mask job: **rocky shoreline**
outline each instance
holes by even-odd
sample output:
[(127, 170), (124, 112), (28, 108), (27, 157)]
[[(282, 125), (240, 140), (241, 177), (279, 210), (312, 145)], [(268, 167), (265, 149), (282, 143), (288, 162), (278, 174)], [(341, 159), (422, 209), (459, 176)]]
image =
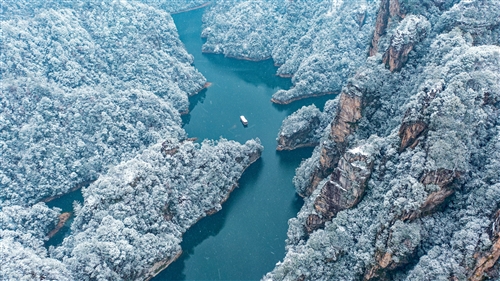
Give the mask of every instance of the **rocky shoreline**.
[(256, 62), (268, 60), (273, 58), (270, 56), (262, 58), (252, 58), (241, 56), (235, 56), (227, 55), (222, 53), (206, 50), (202, 50), (202, 53), (206, 54), (210, 54), (223, 55), (227, 58), (241, 60)]
[[(148, 271), (145, 276), (144, 281), (149, 281), (157, 275), (163, 270), (167, 268), (170, 264), (177, 260), (182, 254), (182, 249), (174, 256), (159, 262), (155, 263)], [(249, 160), (249, 164), (242, 170), (242, 174), (254, 163), (261, 157), (262, 151), (259, 150), (249, 155), (250, 159)], [(229, 199), (230, 195), (238, 185), (238, 183), (232, 185), (225, 197), (221, 200), (219, 204), (221, 205)], [(213, 208), (207, 211), (206, 210), (206, 215), (212, 215), (219, 211), (217, 208)], [(204, 217), (199, 217), (196, 223)]]
[(315, 94), (311, 94), (303, 95), (290, 99), (284, 100), (279, 100), (275, 98), (272, 98), (271, 101), (272, 102), (276, 104), (282, 105), (286, 105), (296, 101), (309, 98), (325, 96), (326, 95), (334, 95), (340, 93), (336, 91), (335, 92), (331, 91), (333, 92), (324, 92)]
[(47, 238), (49, 239), (56, 235), (60, 230), (66, 223), (68, 221), (72, 214), (71, 212), (65, 212), (59, 215), (59, 221), (53, 230), (52, 230), (47, 234)]

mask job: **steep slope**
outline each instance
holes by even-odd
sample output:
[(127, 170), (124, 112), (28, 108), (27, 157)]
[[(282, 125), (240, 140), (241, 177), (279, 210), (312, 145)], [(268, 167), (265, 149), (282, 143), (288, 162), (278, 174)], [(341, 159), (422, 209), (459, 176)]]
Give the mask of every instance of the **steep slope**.
[[(244, 144), (223, 140), (195, 144), (183, 131), (180, 115), (189, 109), (188, 97), (195, 94), (206, 86), (206, 79), (192, 66), (193, 58), (185, 51), (170, 14), (157, 8), (188, 9), (201, 2), (169, 3), (156, 0), (153, 6), (133, 1), (117, 1), (105, 2), (5, 1), (2, 5), (2, 25), (0, 63), (0, 191), (0, 255), (1, 279), (10, 280), (52, 279), (57, 280), (143, 280), (153, 276), (179, 255), (181, 235), (200, 218), (218, 211), (236, 185), (244, 169), (259, 158), (262, 147), (257, 139)], [(46, 250), (44, 243), (57, 227), (61, 210), (48, 208), (43, 202), (83, 187), (84, 203), (74, 205), (74, 219), (70, 234), (61, 245)]]
[(206, 52), (222, 53), (227, 56), (244, 59), (257, 60), (272, 58), (279, 67), (277, 75), (291, 77), (294, 85), (291, 89), (279, 91), (273, 95), (272, 102), (286, 104), (298, 99), (314, 96), (339, 93), (346, 81), (365, 61), (376, 15), (377, 1), (279, 1), (225, 1), (221, 0), (214, 3), (204, 17), (204, 28), (203, 35), (207, 40), (203, 47)]
[(498, 210), (500, 206), (499, 146), (500, 49), (497, 35), (500, 9), (494, 1), (472, 1), (433, 3), (424, 8), (407, 2), (381, 1), (372, 49), (372, 56), (343, 89), (338, 108), (327, 138), (314, 153), (312, 158), (303, 162), (297, 173), (295, 181), (298, 192), (308, 199), (295, 220), (291, 218), (286, 258), (263, 280), (329, 280), (333, 278), (345, 280), (498, 280)]

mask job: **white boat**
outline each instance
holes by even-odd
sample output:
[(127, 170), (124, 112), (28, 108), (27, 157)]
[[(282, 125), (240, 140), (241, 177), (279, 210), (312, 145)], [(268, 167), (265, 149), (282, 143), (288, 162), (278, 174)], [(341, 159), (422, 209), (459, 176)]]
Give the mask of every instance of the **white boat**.
[(242, 115), (240, 116), (240, 120), (244, 126), (248, 125), (248, 122), (246, 118)]

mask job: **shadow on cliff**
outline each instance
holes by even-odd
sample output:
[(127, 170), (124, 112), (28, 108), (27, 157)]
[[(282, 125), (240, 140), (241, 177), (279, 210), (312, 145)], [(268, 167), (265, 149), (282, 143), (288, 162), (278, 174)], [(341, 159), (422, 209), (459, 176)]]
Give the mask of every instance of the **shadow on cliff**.
[(278, 157), (279, 157), (280, 165), (290, 167), (298, 167), (303, 160), (308, 158), (311, 157), (314, 147), (302, 147), (304, 148), (300, 148), (289, 151), (283, 150), (285, 151), (277, 151), (275, 152)]
[(277, 104), (273, 103), (273, 107), (279, 111), (281, 112), (284, 111), (289, 115), (301, 108), (301, 107), (306, 106), (313, 104), (322, 111), (323, 111), (324, 106), (327, 101), (335, 98), (338, 95), (323, 95), (325, 96), (313, 97), (298, 100), (290, 103), (291, 104)]
[(181, 116), (183, 126), (189, 124), (191, 118), (191, 114), (190, 114), (194, 108), (195, 108), (198, 103), (203, 103), (205, 99), (208, 88), (205, 88), (195, 95), (190, 97), (189, 98), (189, 113)]
[(246, 185), (252, 186), (257, 179), (257, 175), (260, 174), (263, 167), (263, 161), (261, 157), (245, 171), (239, 181), (239, 186), (242, 188), (236, 188), (231, 194), (226, 202), (222, 204), (222, 210), (210, 216), (205, 217), (190, 228), (183, 236), (183, 240), (181, 244), (183, 252), (181, 256), (167, 268), (157, 275), (153, 280), (168, 280), (172, 281), (177, 280), (186, 280), (185, 272), (185, 263), (194, 253), (195, 248), (205, 240), (212, 236), (216, 236), (224, 226), (227, 217), (231, 212), (237, 201), (237, 197), (244, 196), (243, 191)]
[(276, 76), (277, 67), (274, 66), (272, 59), (260, 61), (254, 61), (244, 60), (227, 57), (221, 54), (202, 54), (211, 64), (211, 67), (223, 72), (227, 72), (232, 75), (234, 74), (239, 78), (244, 81), (255, 86), (264, 85), (270, 88), (279, 89), (289, 89), (292, 85), (290, 78), (283, 78)]

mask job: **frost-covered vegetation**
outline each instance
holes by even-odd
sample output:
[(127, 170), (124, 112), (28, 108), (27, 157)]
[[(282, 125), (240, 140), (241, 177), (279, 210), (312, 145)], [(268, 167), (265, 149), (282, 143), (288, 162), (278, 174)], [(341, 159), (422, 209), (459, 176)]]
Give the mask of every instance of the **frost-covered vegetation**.
[(278, 150), (292, 150), (296, 148), (307, 146), (315, 146), (319, 144), (320, 139), (328, 134), (327, 130), (325, 129), (331, 122), (335, 116), (335, 111), (338, 104), (338, 99), (334, 99), (326, 102), (323, 113), (315, 105), (305, 106), (295, 112), (283, 120), (277, 139), (278, 143)]
[[(0, 20), (9, 19), (19, 17), (30, 17), (42, 10), (47, 9), (75, 8), (82, 4), (91, 5), (103, 5), (102, 1), (93, 0), (77, 1), (79, 2), (64, 0), (51, 0), (43, 1), (21, 0), (3, 0), (0, 9)], [(204, 0), (184, 0), (180, 1), (158, 0), (142, 0), (132, 2), (139, 2), (147, 4), (150, 6), (155, 7), (170, 13), (176, 13), (196, 8), (210, 3), (210, 1)], [(112, 0), (107, 3), (113, 2)]]
[[(290, 219), (286, 257), (263, 280), (498, 280), (500, 272), (498, 255), (494, 254), (500, 244), (498, 221), (500, 205), (500, 157), (498, 150), (500, 143), (500, 42), (499, 31), (500, 7), (496, 1), (427, 1), (425, 6), (418, 1), (383, 1), (379, 13), (385, 4), (393, 10), (387, 9), (388, 24), (377, 44), (378, 49), (347, 83), (341, 95), (348, 97), (356, 96), (361, 99), (360, 111), (350, 103), (340, 101), (334, 121), (327, 127), (331, 136), (318, 146), (310, 159), (306, 159), (297, 170), (294, 182), (299, 193), (307, 196), (303, 207), (296, 218)], [(324, 215), (324, 198), (332, 198), (330, 204), (340, 204), (343, 195), (328, 197), (332, 189), (342, 194), (352, 191), (348, 186), (362, 177), (362, 173), (352, 173), (340, 166), (352, 151), (371, 156), (374, 160), (369, 182), (361, 190), (361, 200), (347, 209), (330, 209), (334, 214), (333, 218)], [(352, 177), (347, 181), (335, 181), (347, 175)], [(360, 167), (359, 163), (353, 162), (351, 168)], [(372, 149), (359, 149), (370, 144)], [(400, 64), (399, 70), (390, 63)]]
[[(262, 147), (258, 141), (251, 140), (244, 144), (224, 140), (193, 143), (182, 129), (180, 114), (188, 110), (188, 97), (203, 89), (207, 80), (192, 66), (193, 57), (186, 52), (168, 11), (179, 11), (201, 5), (204, 1), (150, 1), (146, 4), (136, 1), (6, 1), (1, 4), (0, 106), (0, 280), (119, 280), (144, 279), (158, 273), (180, 250), (181, 235), (199, 219), (220, 210), (245, 168), (259, 157)], [(84, 201), (75, 205), (74, 216), (71, 232), (62, 244), (47, 250), (44, 246), (48, 233), (58, 225), (60, 209), (50, 209), (42, 202), (83, 187)]]
[(305, 97), (339, 92), (349, 77), (365, 62), (376, 16), (378, 1), (373, 0), (353, 1), (232, 1), (221, 0), (216, 2), (205, 15), (203, 36), (208, 38), (202, 49), (207, 52), (221, 53), (227, 56), (255, 60), (270, 58), (279, 66), (278, 75), (291, 77), (294, 87), (288, 90), (280, 90), (272, 96), (275, 103), (287, 103)]
[(167, 13), (140, 3), (115, 2), (109, 3), (78, 2), (73, 8), (49, 9), (39, 8), (33, 17), (18, 16), (2, 22), (2, 48), (0, 67), (2, 94), (1, 99), (2, 153), (1, 188), (6, 191), (0, 196), (4, 204), (32, 204), (43, 198), (64, 193), (80, 184), (93, 180), (110, 166), (132, 157), (143, 149), (167, 136), (185, 139), (185, 134), (180, 127), (180, 119), (176, 111), (186, 111), (188, 107), (188, 97), (203, 88), (206, 79), (191, 66), (192, 58), (184, 49), (178, 37), (174, 23)]
[(70, 281), (75, 279), (72, 274), (61, 261), (48, 257), (47, 250), (43, 245), (43, 241), (48, 232), (54, 228), (60, 210), (56, 210), (49, 209), (44, 203), (39, 203), (29, 207), (13, 206), (4, 206), (0, 212), (0, 279), (5, 280), (40, 280), (44, 279), (53, 280), (66, 280)]
[(200, 145), (187, 141), (181, 144), (174, 140), (168, 140), (161, 144), (157, 144), (147, 149), (140, 155), (115, 167), (83, 191), (85, 203), (75, 207), (75, 220), (71, 227), (72, 235), (65, 239), (61, 246), (51, 250), (51, 256), (64, 262), (72, 272), (82, 280), (132, 280), (144, 278), (157, 273), (152, 265), (171, 259), (180, 251), (181, 236), (189, 227), (207, 214), (213, 213), (221, 209), (221, 205), (235, 186), (244, 169), (259, 157), (262, 147), (259, 142), (252, 140), (243, 145), (231, 141), (221, 140), (217, 143), (206, 141)]

